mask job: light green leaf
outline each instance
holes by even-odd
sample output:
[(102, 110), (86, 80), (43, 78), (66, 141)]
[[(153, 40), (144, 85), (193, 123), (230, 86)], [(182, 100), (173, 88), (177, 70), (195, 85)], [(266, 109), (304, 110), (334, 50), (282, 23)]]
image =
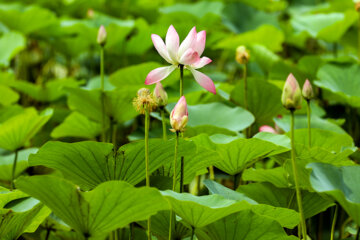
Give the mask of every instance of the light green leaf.
[(12, 104), (17, 102), (19, 98), (20, 97), (18, 93), (14, 91), (10, 88), (6, 86), (2, 85), (0, 85), (0, 95), (2, 96), (0, 100), (0, 105), (4, 106), (8, 106)]
[(321, 39), (330, 42), (335, 42), (339, 40), (348, 29), (357, 19), (357, 14), (355, 10), (350, 10), (344, 13), (339, 13), (335, 12), (324, 14), (320, 13), (320, 14), (295, 15), (291, 21), (291, 23), (295, 30), (299, 32), (304, 31), (308, 32), (312, 37)]
[[(1, 180), (10, 181), (12, 176), (12, 169), (15, 156), (15, 153), (14, 153), (4, 156), (0, 156), (0, 178)], [(18, 152), (18, 156), (16, 168), (15, 177), (19, 176), (28, 166), (28, 158), (30, 154), (32, 154), (36, 153), (38, 149), (36, 148), (31, 148), (27, 149), (21, 150)]]
[(72, 112), (66, 119), (51, 132), (51, 137), (53, 138), (72, 137), (76, 137), (88, 139), (95, 139), (96, 136), (100, 134), (101, 129), (101, 125), (88, 119), (88, 118), (80, 113), (76, 112)]
[(12, 58), (16, 56), (18, 53), (24, 49), (26, 45), (26, 41), (23, 35), (19, 33), (15, 32), (9, 32), (7, 33), (6, 33), (0, 37), (0, 46), (2, 46), (0, 53), (0, 66), (8, 67)]
[[(239, 45), (247, 45), (258, 44), (263, 45), (270, 50), (275, 52), (282, 50), (282, 44), (284, 41), (284, 35), (282, 31), (272, 25), (268, 25), (264, 24), (255, 30), (250, 31), (226, 38), (217, 43), (214, 48), (217, 49), (230, 49), (234, 51)], [(271, 35), (271, 38), (267, 37)]]
[(320, 87), (328, 90), (337, 95), (347, 102), (350, 105), (354, 107), (360, 107), (360, 93), (358, 90), (360, 87), (360, 81), (357, 81), (354, 76), (360, 76), (360, 67), (358, 64), (348, 65), (339, 65), (327, 64), (322, 67), (318, 70), (317, 76), (319, 80), (314, 83)]
[(159, 9), (160, 13), (165, 14), (170, 14), (174, 13), (183, 12), (188, 13), (198, 18), (202, 18), (208, 14), (213, 14), (219, 16), (221, 16), (222, 10), (224, 6), (222, 2), (217, 2), (199, 1), (201, 2), (193, 3), (178, 3), (171, 6), (165, 7)]
[(286, 1), (282, 0), (278, 1), (266, 0), (259, 0), (255, 1), (249, 0), (240, 0), (240, 2), (242, 2), (257, 9), (268, 12), (276, 11), (280, 11), (284, 10), (287, 6), (288, 5)]
[(311, 184), (315, 191), (321, 193), (325, 193), (333, 198), (340, 203), (340, 204), (358, 225), (360, 224), (360, 187), (359, 183), (360, 179), (360, 166), (350, 166), (336, 167), (329, 164), (319, 163), (311, 163), (306, 166), (312, 170), (310, 180)]
[(206, 226), (196, 230), (196, 235), (199, 240), (231, 240), (235, 239), (250, 240), (296, 240), (297, 238), (293, 236), (287, 236), (283, 228), (275, 221), (269, 218), (259, 215), (255, 213), (250, 210), (245, 210), (238, 213), (234, 213)]
[(103, 183), (93, 190), (88, 192), (80, 192), (77, 187), (66, 180), (50, 176), (35, 176), (31, 177), (21, 177), (16, 182), (16, 187), (38, 199), (46, 205), (59, 217), (67, 224), (75, 229), (78, 233), (82, 233), (84, 237), (95, 237), (111, 231), (125, 226), (131, 222), (145, 220), (150, 216), (161, 210), (168, 210), (168, 205), (161, 195), (156, 189), (144, 187), (140, 188), (135, 188), (127, 183), (119, 181), (111, 181)]
[(19, 148), (24, 146), (46, 123), (51, 117), (53, 113), (53, 109), (47, 109), (39, 114), (34, 108), (27, 108), (24, 112), (14, 116), (8, 119), (0, 125), (0, 148), (6, 149), (10, 151), (14, 151)]
[(168, 200), (174, 212), (178, 215), (186, 222), (192, 226), (196, 228), (203, 227), (224, 217), (236, 212), (249, 208), (250, 204), (245, 201), (238, 202), (233, 200), (226, 199), (219, 195), (195, 196), (188, 193), (178, 193), (168, 190), (166, 191), (162, 191), (163, 196)]

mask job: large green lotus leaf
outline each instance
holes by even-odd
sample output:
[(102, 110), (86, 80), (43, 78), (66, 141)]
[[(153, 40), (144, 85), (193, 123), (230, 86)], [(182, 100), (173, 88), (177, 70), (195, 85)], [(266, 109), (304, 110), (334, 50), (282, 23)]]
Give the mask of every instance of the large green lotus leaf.
[[(49, 142), (44, 145), (37, 154), (30, 156), (29, 163), (31, 166), (38, 165), (42, 165), (59, 170), (69, 179), (83, 188), (90, 189), (105, 181), (114, 180), (123, 180), (135, 185), (141, 182), (145, 177), (145, 162), (144, 141), (133, 142), (122, 146), (118, 151), (114, 159), (113, 145), (108, 143), (87, 142), (70, 143), (54, 142)], [(180, 141), (179, 147), (177, 169), (178, 178), (180, 178), (180, 156), (184, 156), (184, 182), (189, 184), (198, 171), (205, 169), (220, 160), (215, 153), (199, 147), (197, 149), (194, 143), (187, 141)], [(151, 139), (149, 145), (150, 160), (149, 165), (150, 172), (153, 172), (163, 165), (168, 166), (166, 174), (171, 177), (173, 173), (171, 169), (175, 145), (174, 139), (165, 142), (159, 139)]]
[(169, 202), (173, 211), (179, 216), (187, 223), (196, 228), (203, 227), (224, 217), (233, 213), (238, 212), (242, 210), (250, 208), (251, 205), (245, 201), (238, 202), (233, 200), (226, 199), (218, 194), (203, 196), (195, 196), (191, 194), (187, 193), (177, 193), (169, 190), (160, 192)]
[(276, 221), (283, 227), (291, 229), (298, 225), (300, 220), (299, 215), (296, 211), (287, 208), (282, 206), (275, 206), (275, 208), (273, 204), (260, 204), (244, 194), (240, 192), (234, 191), (214, 181), (209, 180), (205, 180), (204, 183), (211, 193), (212, 194), (217, 194), (223, 196), (224, 198), (233, 200), (240, 201), (244, 200), (251, 204), (251, 210), (259, 215), (265, 216), (272, 219)]
[(216, 147), (217, 151), (222, 158), (222, 160), (216, 163), (215, 166), (225, 172), (231, 175), (234, 175), (242, 171), (259, 159), (267, 157), (288, 151), (288, 149), (274, 144), (270, 142), (255, 138), (249, 139), (239, 139), (231, 142), (227, 144), (217, 144)]
[(28, 195), (18, 190), (10, 191), (7, 189), (0, 187), (0, 238), (6, 240), (11, 240), (19, 238), (21, 234), (26, 233), (31, 233), (36, 231), (39, 226), (51, 212), (50, 210), (38, 201), (32, 198), (29, 198)]
[[(233, 36), (231, 36), (219, 41), (215, 46), (214, 49), (229, 49), (234, 50), (240, 45), (247, 45), (258, 44), (263, 45), (267, 48), (272, 51), (282, 51), (282, 44), (284, 41), (284, 35), (282, 31), (275, 27), (270, 25), (265, 24), (256, 29), (257, 30), (250, 31)], [(271, 35), (271, 38), (267, 37)]]
[(280, 134), (276, 134), (268, 132), (260, 132), (253, 136), (253, 138), (256, 138), (273, 143), (273, 144), (281, 146), (285, 148), (291, 149), (291, 141), (289, 137), (285, 135)]
[(304, 31), (308, 32), (312, 37), (321, 39), (330, 42), (334, 42), (338, 41), (357, 19), (357, 14), (355, 10), (350, 10), (344, 13), (336, 13), (336, 12), (324, 14), (311, 14), (301, 15), (299, 14), (292, 17), (291, 23), (295, 30), (299, 32)]
[(87, 139), (94, 139), (100, 134), (101, 130), (101, 126), (100, 124), (90, 120), (87, 117), (80, 113), (76, 112), (72, 112), (69, 116), (65, 117), (67, 118), (51, 132), (51, 137), (54, 138), (71, 137), (75, 137)]
[[(341, 127), (329, 120), (321, 118), (315, 115), (311, 115), (311, 128), (314, 129), (320, 129), (332, 131), (342, 134), (347, 133)], [(275, 123), (282, 129), (287, 132), (290, 131), (290, 127), (291, 119), (289, 114), (285, 114), (287, 115), (284, 115), (280, 118), (274, 118)], [(303, 129), (307, 128), (307, 116), (305, 115), (295, 115), (295, 124), (294, 128), (297, 129)]]
[[(259, 79), (249, 78), (248, 81), (248, 92), (247, 90), (248, 107), (249, 111), (255, 116), (255, 127), (257, 128), (262, 125), (273, 125), (272, 118), (283, 112), (284, 110), (280, 100), (281, 98), (281, 90), (277, 87), (264, 80)], [(231, 99), (241, 106), (244, 106), (244, 92), (243, 81), (241, 80), (239, 84), (238, 83), (231, 93)]]
[(164, 7), (163, 7), (159, 9), (160, 13), (164, 14), (183, 13), (188, 13), (198, 18), (201, 18), (209, 14), (217, 15), (218, 16), (222, 16), (222, 10), (224, 6), (224, 4), (220, 2), (216, 2), (200, 1), (201, 2), (193, 3), (181, 3), (173, 4), (172, 6)]
[(318, 70), (317, 76), (319, 80), (314, 83), (321, 88), (324, 88), (339, 96), (349, 104), (354, 107), (360, 107), (360, 81), (355, 77), (360, 75), (360, 67), (358, 64), (350, 65), (341, 65), (327, 64), (322, 67)]
[(277, 61), (278, 63), (282, 59), (272, 51), (265, 47), (265, 46), (258, 44), (254, 44), (249, 47), (249, 51), (251, 52), (251, 59), (259, 65), (264, 72), (270, 72), (273, 65), (275, 65)]
[(4, 106), (8, 106), (17, 102), (19, 98), (20, 97), (18, 93), (14, 91), (10, 88), (6, 86), (2, 85), (0, 85), (0, 94), (2, 97), (0, 100), (0, 105)]
[[(244, 109), (240, 107), (230, 107), (222, 103), (218, 102), (213, 102), (213, 103), (194, 105), (188, 105), (189, 120), (187, 126), (195, 128), (202, 127), (213, 126), (219, 128), (236, 132), (240, 131), (250, 126), (254, 122), (254, 118), (252, 114)], [(169, 104), (166, 109), (170, 112), (173, 108), (174, 104)]]
[[(137, 115), (132, 103), (132, 99), (136, 96), (137, 88), (136, 86), (128, 87), (119, 90), (107, 91), (105, 93), (105, 107), (106, 117), (105, 121), (108, 122), (109, 117), (113, 118), (117, 122), (121, 123), (125, 121), (130, 120)], [(74, 88), (67, 88), (70, 94), (68, 98), (68, 102), (69, 108), (80, 113), (84, 115), (90, 119), (100, 123), (102, 122), (101, 101), (101, 91), (97, 89), (91, 90), (80, 89)]]
[(65, 87), (77, 87), (83, 83), (83, 81), (77, 81), (71, 78), (66, 78), (64, 79), (58, 79), (49, 81), (44, 84), (46, 86), (41, 86), (33, 84), (29, 82), (23, 81), (13, 81), (9, 83), (10, 86), (36, 100), (43, 102), (51, 102), (57, 100), (66, 94)]
[(284, 167), (274, 167), (276, 168), (266, 169), (257, 169), (251, 168), (245, 169), (242, 175), (242, 179), (245, 181), (264, 182), (268, 182), (279, 188), (287, 188), (292, 186), (292, 185), (289, 181), (289, 176), (285, 170)]
[(16, 56), (16, 54), (17, 54), (24, 49), (26, 45), (26, 41), (23, 35), (19, 33), (15, 32), (9, 32), (7, 33), (6, 33), (0, 37), (0, 46), (2, 46), (0, 53), (0, 66), (7, 67), (8, 67), (12, 58)]
[[(262, 183), (254, 183), (246, 185), (242, 185), (236, 190), (239, 192), (265, 206), (269, 205), (280, 209), (278, 210), (279, 216), (275, 215), (271, 218), (278, 221), (283, 227), (285, 223), (286, 224), (291, 224), (286, 222), (286, 212), (282, 209), (290, 209), (298, 211), (298, 208), (295, 193), (295, 189), (285, 188), (279, 188), (269, 183), (266, 182)], [(323, 197), (316, 193), (303, 190), (302, 193), (302, 199), (305, 218), (309, 218), (319, 213), (324, 211), (328, 208), (334, 205), (332, 201)], [(296, 225), (296, 224), (295, 220), (292, 222)], [(299, 214), (297, 219), (299, 222)], [(257, 213), (261, 215), (266, 215), (264, 214)], [(289, 215), (289, 220), (292, 218)], [(278, 220), (284, 220), (282, 222)]]
[(312, 186), (314, 190), (321, 193), (325, 193), (333, 198), (340, 203), (340, 204), (358, 225), (360, 224), (360, 187), (359, 183), (360, 179), (360, 166), (349, 166), (337, 167), (329, 164), (319, 163), (311, 163), (306, 166), (312, 169), (310, 180)]
[(16, 105), (12, 105), (0, 108), (0, 124), (1, 124), (10, 118), (24, 112), (24, 108), (22, 106), (15, 104)]
[(34, 108), (27, 108), (24, 112), (14, 116), (8, 119), (0, 125), (0, 148), (6, 149), (10, 151), (14, 151), (19, 148), (24, 146), (42, 127), (51, 117), (53, 113), (53, 109), (47, 109), (39, 114)]
[(100, 235), (125, 226), (131, 222), (145, 220), (160, 210), (167, 210), (169, 206), (161, 195), (158, 190), (146, 187), (140, 188), (135, 188), (131, 185), (125, 182), (119, 181), (110, 181), (101, 184), (93, 190), (88, 192), (81, 192), (76, 186), (66, 180), (50, 176), (34, 176), (32, 177), (25, 177), (19, 178), (16, 182), (16, 187), (39, 200), (46, 205), (59, 217), (66, 223), (80, 233), (85, 237), (90, 237)]
[(147, 52), (147, 51), (153, 47), (153, 44), (150, 37), (152, 33), (157, 32), (157, 26), (153, 24), (150, 25), (145, 19), (141, 18), (137, 18), (135, 22), (135, 28), (136, 33), (132, 35), (131, 34), (131, 38), (127, 40), (125, 50), (126, 54), (131, 55), (136, 55), (141, 56)]
[[(14, 153), (4, 156), (0, 156), (0, 180), (10, 181), (12, 177), (12, 169), (15, 156), (15, 153)], [(36, 148), (30, 148), (28, 149), (21, 150), (18, 152), (18, 156), (16, 168), (15, 177), (19, 176), (28, 166), (28, 158), (30, 154), (36, 153), (38, 149)]]
[(206, 226), (196, 230), (196, 235), (199, 240), (232, 240), (236, 239), (247, 240), (293, 240), (297, 239), (296, 237), (287, 235), (282, 227), (275, 221), (271, 219), (257, 214), (250, 210), (245, 210), (240, 212), (232, 214), (221, 219)]
[(240, 2), (242, 2), (257, 9), (262, 10), (267, 12), (276, 11), (280, 11), (284, 10), (287, 6), (287, 2), (283, 0), (278, 1), (266, 0), (250, 1), (252, 0), (240, 0)]
[(15, 30), (27, 35), (35, 32), (39, 30), (47, 27), (57, 22), (57, 19), (54, 13), (49, 10), (35, 6), (24, 7), (20, 5), (13, 5), (13, 7), (9, 7), (6, 5), (0, 5), (0, 21), (10, 29)]
[[(123, 89), (129, 86), (134, 86), (132, 87), (139, 88), (144, 87), (144, 84), (146, 77), (150, 71), (156, 68), (158, 68), (164, 66), (156, 62), (146, 62), (136, 65), (134, 65), (120, 69), (112, 74), (110, 75), (109, 79), (110, 83), (120, 89)], [(174, 74), (173, 74), (169, 76), (171, 77), (166, 78), (166, 81), (163, 81), (162, 84), (167, 84), (165, 83), (173, 82), (178, 79), (179, 75), (174, 76)]]

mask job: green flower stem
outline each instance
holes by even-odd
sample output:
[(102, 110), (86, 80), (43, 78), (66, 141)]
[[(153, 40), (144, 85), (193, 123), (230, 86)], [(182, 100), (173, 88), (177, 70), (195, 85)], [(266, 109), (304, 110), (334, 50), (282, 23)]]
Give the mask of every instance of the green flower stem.
[(338, 211), (338, 205), (335, 205), (335, 210), (332, 223), (331, 232), (331, 236), (330, 240), (334, 240), (334, 235), (336, 222)]
[(356, 238), (354, 239), (359, 240), (360, 239), (359, 235), (360, 237), (360, 227), (358, 227), (357, 234), (356, 233)]
[(307, 116), (308, 132), (308, 145), (310, 149), (311, 147), (311, 113), (310, 100), (306, 100), (307, 104)]
[[(248, 67), (246, 62), (244, 65), (243, 77), (244, 83), (244, 107), (247, 111), (248, 109), (248, 103), (247, 94), (248, 96), (247, 91), (247, 75), (248, 69), (247, 69)], [(245, 130), (245, 136), (246, 138), (250, 137), (251, 126), (250, 126), (246, 129)]]
[(195, 233), (195, 229), (192, 225), (191, 230), (191, 240), (195, 239), (194, 238)]
[(105, 47), (101, 46), (100, 55), (100, 67), (101, 85), (101, 103), (102, 121), (102, 133), (101, 138), (102, 136), (102, 141), (104, 142), (106, 141), (105, 124), (105, 102), (104, 83), (104, 48)]
[(360, 63), (360, 11), (358, 12), (359, 18), (359, 22), (358, 25), (359, 23), (358, 28), (358, 60)]
[(116, 140), (117, 136), (117, 125), (116, 121), (113, 121), (112, 134), (112, 142), (114, 146), (115, 151), (117, 148)]
[(180, 97), (182, 97), (184, 95), (183, 90), (183, 73), (184, 65), (180, 64), (179, 66), (180, 70)]
[(209, 169), (209, 174), (210, 180), (215, 180), (214, 166), (210, 166)]
[[(150, 187), (149, 166), (149, 134), (150, 116), (150, 111), (148, 106), (146, 104), (145, 109), (145, 157), (146, 175), (146, 186), (149, 187)], [(148, 240), (151, 240), (151, 216), (148, 220)]]
[(180, 191), (178, 192), (182, 193), (183, 192), (184, 174), (184, 158), (182, 155), (181, 159), (180, 172), (181, 173), (180, 176)]
[(14, 185), (15, 176), (16, 172), (16, 168), (18, 157), (18, 150), (19, 149), (15, 150), (15, 154), (13, 163), (12, 172), (11, 179), (10, 188), (11, 192), (13, 190), (15, 186)]
[(291, 156), (293, 172), (295, 184), (297, 200), (297, 202), (301, 220), (300, 227), (302, 231), (303, 238), (306, 239), (307, 236), (306, 225), (303, 209), (302, 202), (301, 191), (299, 185), (299, 180), (297, 168), (295, 159), (295, 155), (294, 136), (294, 109), (292, 109), (291, 111), (290, 109), (291, 115)]
[(166, 122), (165, 115), (165, 111), (164, 107), (161, 107), (160, 111), (162, 120), (163, 137), (163, 140), (166, 141), (167, 139), (167, 135)]
[[(173, 171), (173, 182), (172, 191), (176, 191), (176, 183), (177, 177), (176, 173), (177, 157), (178, 153), (179, 137), (180, 132), (177, 131), (176, 134), (175, 150), (174, 154)], [(172, 238), (172, 231), (173, 219), (175, 220), (175, 216), (173, 211), (171, 209), (170, 213), (170, 217), (169, 232), (169, 240), (173, 239)], [(175, 221), (173, 222), (175, 223)]]

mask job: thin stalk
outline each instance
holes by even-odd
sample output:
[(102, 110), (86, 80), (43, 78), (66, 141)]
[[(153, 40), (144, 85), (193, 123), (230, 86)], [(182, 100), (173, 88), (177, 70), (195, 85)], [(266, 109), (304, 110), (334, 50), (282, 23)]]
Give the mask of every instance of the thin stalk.
[[(176, 191), (176, 183), (177, 177), (176, 173), (177, 157), (178, 153), (179, 137), (179, 133), (181, 133), (177, 131), (176, 134), (175, 150), (174, 154), (173, 171), (173, 182), (172, 191)], [(169, 232), (169, 240), (173, 239), (172, 238), (172, 231), (173, 219), (175, 220), (175, 216), (173, 211), (171, 209), (170, 213), (170, 217)], [(175, 223), (175, 221), (173, 222)]]
[(134, 240), (134, 223), (131, 223), (130, 225), (130, 229), (129, 240)]
[(180, 70), (180, 96), (181, 98), (184, 94), (183, 93), (183, 73), (184, 65), (180, 64), (179, 66)]
[(334, 235), (336, 222), (337, 218), (338, 210), (338, 205), (336, 205), (335, 208), (335, 210), (332, 223), (331, 232), (331, 236), (330, 240), (334, 240)]
[(335, 43), (333, 43), (333, 53), (335, 58), (337, 58), (338, 54), (338, 45), (335, 41)]
[(360, 232), (360, 226), (357, 231), (356, 238), (354, 239), (359, 240)]
[(182, 155), (181, 159), (180, 172), (181, 173), (180, 176), (180, 193), (184, 192), (183, 191), (184, 175), (184, 158)]
[[(247, 91), (247, 73), (248, 71), (247, 67), (247, 63), (245, 63), (244, 66), (243, 76), (244, 84), (244, 107), (247, 111), (248, 109), (248, 103), (247, 94), (248, 96)], [(250, 126), (246, 129), (245, 130), (245, 136), (246, 138), (250, 137), (250, 131), (251, 127)]]
[(105, 47), (101, 46), (100, 55), (100, 67), (101, 85), (101, 103), (102, 121), (102, 141), (104, 142), (106, 141), (105, 124), (105, 102), (104, 83), (104, 48)]
[(307, 104), (307, 117), (308, 133), (308, 145), (310, 149), (311, 147), (311, 113), (310, 100), (306, 100)]
[(193, 240), (194, 239), (195, 229), (192, 225), (191, 227), (191, 240)]
[(12, 191), (14, 188), (15, 187), (14, 184), (16, 169), (17, 162), (18, 158), (18, 150), (15, 150), (15, 154), (13, 164), (11, 179), (10, 190)]
[[(146, 186), (149, 187), (150, 187), (150, 183), (149, 164), (149, 134), (150, 116), (150, 111), (147, 105), (145, 107), (145, 157), (146, 175)], [(148, 220), (147, 227), (148, 225), (148, 240), (151, 240), (151, 216)]]
[(209, 167), (210, 179), (210, 180), (214, 180), (215, 178), (214, 168), (215, 167), (211, 166)]
[(176, 173), (177, 157), (178, 153), (179, 137), (179, 132), (176, 132), (176, 136), (175, 149), (174, 155), (173, 170), (173, 183), (172, 190), (175, 191), (176, 189), (176, 183), (177, 177)]
[(297, 168), (295, 159), (295, 155), (294, 136), (294, 110), (290, 110), (291, 114), (291, 155), (293, 170), (296, 192), (297, 202), (301, 220), (300, 227), (302, 231), (302, 235), (305, 240), (307, 236), (306, 225), (303, 209), (301, 193), (299, 185), (299, 180)]
[(117, 124), (114, 120), (113, 124), (112, 133), (112, 142), (114, 146), (115, 151), (117, 148), (116, 140), (117, 136)]
[(358, 31), (358, 60), (360, 63), (360, 11), (358, 11), (359, 18)]
[(163, 136), (163, 140), (166, 141), (167, 139), (167, 133), (166, 124), (165, 111), (163, 107), (160, 110), (162, 121)]

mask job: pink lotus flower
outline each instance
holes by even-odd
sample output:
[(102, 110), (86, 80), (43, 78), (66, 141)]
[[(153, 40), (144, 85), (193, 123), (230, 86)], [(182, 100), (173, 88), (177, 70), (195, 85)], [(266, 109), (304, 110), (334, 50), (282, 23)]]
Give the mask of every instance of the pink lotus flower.
[(160, 56), (164, 58), (167, 62), (171, 64), (170, 66), (157, 68), (151, 71), (146, 77), (145, 84), (148, 85), (158, 82), (164, 79), (180, 65), (182, 65), (191, 71), (196, 81), (204, 88), (210, 92), (216, 94), (215, 86), (212, 80), (206, 75), (196, 70), (212, 62), (212, 60), (207, 57), (200, 57), (204, 50), (206, 39), (206, 32), (204, 31), (197, 32), (195, 27), (193, 27), (187, 36), (179, 46), (179, 36), (174, 27), (171, 24), (167, 32), (165, 43), (160, 36), (153, 34), (151, 36), (154, 45)]
[(171, 130), (178, 132), (183, 131), (188, 121), (188, 112), (187, 105), (185, 97), (186, 96), (182, 96), (175, 106), (170, 115), (170, 123), (173, 129)]

